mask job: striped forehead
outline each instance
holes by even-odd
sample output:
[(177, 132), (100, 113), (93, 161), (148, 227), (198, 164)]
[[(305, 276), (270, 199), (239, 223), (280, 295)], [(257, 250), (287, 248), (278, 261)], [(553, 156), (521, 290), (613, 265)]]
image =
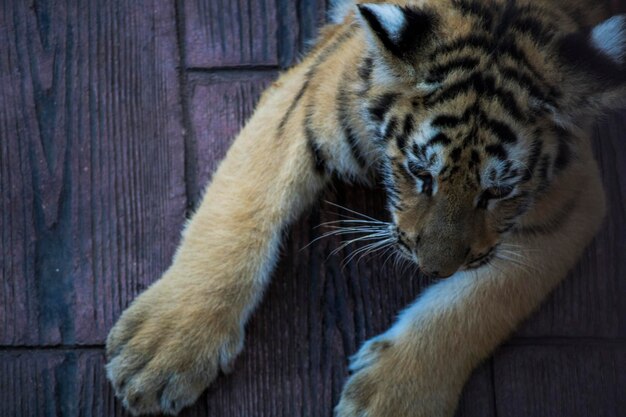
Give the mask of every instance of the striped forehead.
[[(524, 171), (522, 161), (527, 158), (527, 153), (517, 139), (506, 143), (501, 141), (489, 128), (483, 129), (470, 129), (470, 131), (458, 132), (456, 137), (452, 132), (447, 132), (445, 128), (437, 126), (431, 118), (420, 123), (406, 139), (401, 140), (399, 146), (407, 157), (407, 162), (415, 164), (434, 175), (442, 175), (443, 179), (454, 177), (462, 177), (474, 180), (486, 188), (495, 184), (519, 179)], [(464, 135), (476, 135), (487, 139), (479, 140), (475, 138), (467, 139)]]
[(420, 166), (420, 168), (428, 171), (435, 175), (439, 173), (444, 164), (444, 157), (443, 153), (446, 146), (450, 144), (450, 140), (437, 128), (432, 125), (432, 119), (428, 119), (420, 123), (414, 131), (409, 136), (405, 150), (408, 160)]

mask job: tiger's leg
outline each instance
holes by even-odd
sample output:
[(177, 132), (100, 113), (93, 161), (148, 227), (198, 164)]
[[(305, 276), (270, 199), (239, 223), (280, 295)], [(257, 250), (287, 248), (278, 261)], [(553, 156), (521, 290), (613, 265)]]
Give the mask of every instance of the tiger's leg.
[(562, 186), (571, 190), (585, 190), (585, 194), (577, 199), (569, 212), (555, 230), (513, 236), (512, 244), (519, 245), (519, 263), (496, 259), (490, 266), (474, 271), (460, 272), (432, 286), (410, 307), (401, 314), (395, 325), (386, 332), (367, 342), (353, 358), (351, 364), (352, 375), (344, 388), (340, 402), (336, 409), (336, 417), (445, 417), (453, 415), (463, 386), (471, 371), (495, 349), (542, 301), (551, 290), (565, 277), (597, 230), (604, 214), (604, 195), (594, 163), (590, 162), (587, 167), (580, 167), (579, 171), (584, 173), (574, 187)]
[[(194, 402), (220, 370), (226, 370), (233, 359), (242, 349), (244, 324), (260, 298), (277, 257), (281, 235), (285, 226), (309, 204), (327, 182), (326, 176), (315, 170), (315, 158), (305, 138), (294, 128), (277, 136), (275, 117), (293, 99), (293, 95), (283, 99), (280, 92), (270, 92), (265, 95), (254, 116), (236, 140), (215, 175), (200, 206), (183, 233), (183, 239), (172, 264), (163, 277), (137, 298), (123, 314), (110, 333), (107, 342), (107, 373), (124, 405), (134, 413), (165, 412), (175, 414), (182, 408)], [(302, 79), (297, 73), (282, 79), (283, 91), (289, 91), (289, 82), (297, 85)]]

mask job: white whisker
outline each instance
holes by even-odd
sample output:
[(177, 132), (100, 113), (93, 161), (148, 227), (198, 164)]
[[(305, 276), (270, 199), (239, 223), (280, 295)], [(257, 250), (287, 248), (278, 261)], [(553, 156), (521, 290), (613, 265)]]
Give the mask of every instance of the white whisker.
[(336, 207), (347, 211), (360, 217), (368, 219), (372, 221), (380, 222), (380, 220), (371, 217), (348, 208), (340, 205), (336, 203), (331, 202), (327, 200), (325, 200), (325, 202)]

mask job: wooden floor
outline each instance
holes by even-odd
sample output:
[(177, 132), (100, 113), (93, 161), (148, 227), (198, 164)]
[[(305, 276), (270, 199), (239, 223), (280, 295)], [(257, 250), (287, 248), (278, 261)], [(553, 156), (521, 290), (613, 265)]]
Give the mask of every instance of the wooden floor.
[[(35, 416), (125, 416), (103, 373), (103, 341), (119, 313), (169, 265), (183, 222), (264, 86), (298, 57), (324, 16), (325, 0), (189, 0), (41, 1), (4, 0), (0, 2), (0, 417)], [(329, 257), (338, 242), (328, 238), (301, 249), (320, 233), (317, 224), (337, 218), (336, 209), (325, 203), (310, 211), (290, 233), (283, 257), (265, 299), (247, 328), (247, 345), (231, 376), (220, 378), (185, 416), (254, 417), (330, 417), (346, 375), (347, 358), (368, 338), (386, 329), (395, 314), (428, 284), (373, 257), (341, 267), (348, 250)], [(626, 112), (612, 114), (595, 128), (595, 143), (610, 201), (610, 214), (602, 230), (572, 274), (536, 314), (474, 374), (464, 394), (458, 416), (513, 417), (543, 416), (626, 417)], [(323, 198), (377, 216), (384, 216), (382, 192), (338, 185)]]

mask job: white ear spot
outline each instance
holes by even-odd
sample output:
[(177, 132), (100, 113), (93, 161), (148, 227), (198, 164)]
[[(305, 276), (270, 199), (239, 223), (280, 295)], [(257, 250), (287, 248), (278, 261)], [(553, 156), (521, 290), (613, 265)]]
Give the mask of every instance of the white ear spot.
[(608, 19), (595, 27), (591, 33), (591, 39), (594, 46), (603, 53), (618, 63), (623, 63), (626, 59), (626, 15), (619, 15)]
[(359, 5), (361, 8), (366, 9), (376, 16), (376, 18), (391, 40), (396, 41), (400, 39), (406, 20), (404, 13), (399, 6), (391, 4), (371, 4), (367, 3)]

